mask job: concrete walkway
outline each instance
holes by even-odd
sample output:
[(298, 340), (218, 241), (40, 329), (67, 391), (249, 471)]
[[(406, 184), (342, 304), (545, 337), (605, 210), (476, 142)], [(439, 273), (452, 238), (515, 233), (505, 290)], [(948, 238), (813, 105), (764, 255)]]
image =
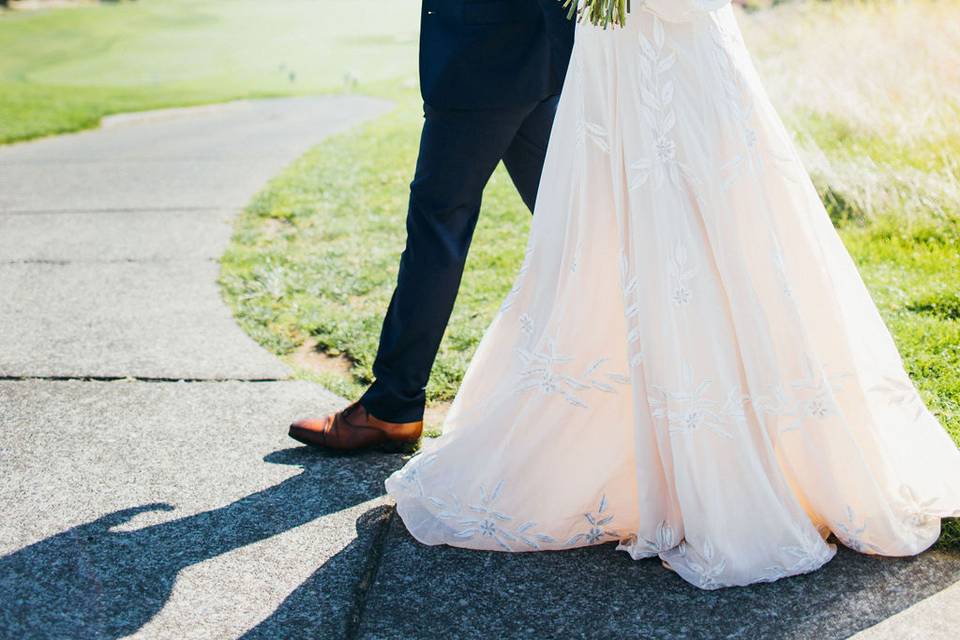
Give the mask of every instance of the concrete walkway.
[(252, 341), (235, 324), (217, 289), (218, 262), (231, 233), (231, 219), (271, 177), (324, 137), (387, 111), (389, 104), (360, 98), (308, 98), (249, 102), (125, 118), (99, 130), (0, 148), (0, 544), (0, 638), (111, 638), (135, 634), (156, 638), (234, 638), (276, 616), (285, 598), (319, 570), (325, 580), (307, 609), (293, 613), (290, 624), (324, 638), (344, 636), (356, 613), (356, 586), (366, 574), (383, 509), (382, 479), (401, 462), (395, 455), (337, 459), (307, 455), (286, 437), (284, 426), (292, 417), (323, 412), (340, 402), (320, 387), (286, 379), (287, 367)]
[(610, 545), (560, 553), (510, 555), (421, 546), (411, 539), (383, 496), (382, 480), (404, 460), (388, 455), (326, 456), (297, 446), (284, 435), (290, 417), (322, 412), (342, 402), (315, 385), (286, 379), (286, 367), (240, 332), (220, 298), (215, 281), (231, 218), (271, 176), (324, 136), (384, 111), (383, 103), (355, 98), (306, 98), (255, 102), (122, 119), (102, 130), (0, 148), (0, 531), (0, 638), (537, 638), (847, 638), (863, 630), (863, 638), (948, 638), (959, 622), (939, 614), (959, 610), (960, 555), (935, 550), (913, 559), (870, 558), (844, 550), (818, 573), (751, 588), (704, 592), (691, 587), (653, 561), (634, 562)]

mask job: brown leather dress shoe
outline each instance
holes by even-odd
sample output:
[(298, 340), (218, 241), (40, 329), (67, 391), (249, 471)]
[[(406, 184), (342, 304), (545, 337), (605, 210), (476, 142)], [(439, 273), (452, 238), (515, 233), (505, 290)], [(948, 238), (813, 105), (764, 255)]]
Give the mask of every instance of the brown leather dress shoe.
[(381, 420), (370, 414), (366, 410), (358, 401), (338, 412), (319, 419), (306, 419), (297, 421), (290, 425), (289, 436), (298, 441), (311, 446), (330, 449), (348, 451), (373, 448), (391, 452), (412, 450), (422, 435), (423, 422), (393, 423)]

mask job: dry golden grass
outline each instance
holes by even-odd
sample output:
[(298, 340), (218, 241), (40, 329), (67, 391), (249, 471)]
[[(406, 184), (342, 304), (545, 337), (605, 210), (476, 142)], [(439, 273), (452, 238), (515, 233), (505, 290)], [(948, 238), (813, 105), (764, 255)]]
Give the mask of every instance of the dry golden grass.
[(823, 191), (827, 184), (852, 217), (874, 218), (895, 214), (901, 223), (926, 225), (956, 218), (960, 191), (960, 1), (892, 1), (796, 2), (741, 16), (741, 25), (773, 100), (798, 137), (806, 163)]

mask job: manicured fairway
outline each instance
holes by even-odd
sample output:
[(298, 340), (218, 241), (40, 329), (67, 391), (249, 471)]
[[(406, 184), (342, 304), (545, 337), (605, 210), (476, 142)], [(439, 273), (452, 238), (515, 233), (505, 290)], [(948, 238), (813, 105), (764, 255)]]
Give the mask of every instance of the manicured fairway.
[(284, 95), (337, 91), (394, 79), (414, 84), (419, 7), (418, 0), (228, 0), (140, 0), (133, 2), (29, 12), (0, 12), (0, 143), (94, 126), (104, 114), (266, 95)]

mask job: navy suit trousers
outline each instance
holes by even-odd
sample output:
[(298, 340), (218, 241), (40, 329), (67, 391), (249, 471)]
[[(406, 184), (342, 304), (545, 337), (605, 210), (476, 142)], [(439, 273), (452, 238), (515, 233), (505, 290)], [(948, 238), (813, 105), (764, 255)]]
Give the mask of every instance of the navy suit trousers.
[(470, 244), (480, 211), (483, 191), (501, 159), (527, 207), (533, 211), (558, 97), (554, 95), (542, 101), (521, 106), (486, 110), (435, 109), (425, 105), (425, 119), (407, 218), (407, 242), (401, 258), (397, 284), (383, 324), (378, 352), (373, 368), (375, 380), (360, 402), (375, 417), (392, 422), (408, 422), (422, 419), (428, 379), (455, 302)]

